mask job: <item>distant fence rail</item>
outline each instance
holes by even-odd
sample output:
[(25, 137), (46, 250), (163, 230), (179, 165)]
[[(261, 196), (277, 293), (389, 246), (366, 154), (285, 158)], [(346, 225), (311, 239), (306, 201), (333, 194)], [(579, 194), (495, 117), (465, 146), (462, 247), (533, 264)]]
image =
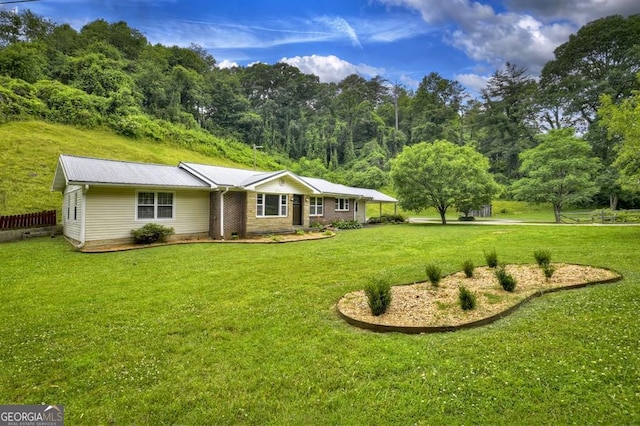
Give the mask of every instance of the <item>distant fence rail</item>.
[(52, 210), (48, 211), (45, 211), (34, 213), (6, 216), (0, 216), (0, 230), (17, 229), (37, 227), (48, 226), (55, 226), (57, 222), (56, 210)]
[(562, 223), (640, 223), (640, 210), (615, 210), (604, 209), (587, 212), (567, 212), (560, 214)]

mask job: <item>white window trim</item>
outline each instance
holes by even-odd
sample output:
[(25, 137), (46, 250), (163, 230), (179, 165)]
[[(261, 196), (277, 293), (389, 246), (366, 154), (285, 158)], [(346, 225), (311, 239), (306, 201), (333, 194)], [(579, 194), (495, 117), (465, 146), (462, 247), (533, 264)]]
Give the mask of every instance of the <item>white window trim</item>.
[[(310, 197), (309, 205), (310, 207), (310, 216), (313, 217), (319, 217), (324, 216), (324, 198), (322, 197)], [(315, 206), (315, 213), (311, 213), (311, 208)], [(318, 207), (320, 207), (320, 213), (318, 213)], [(317, 202), (320, 201), (320, 203)]]
[[(167, 191), (159, 190), (161, 191), (151, 190), (136, 190), (135, 197), (135, 220), (144, 222), (155, 221), (166, 221), (175, 220), (176, 214), (176, 196), (174, 191)], [(139, 193), (148, 193), (154, 193), (154, 211), (153, 218), (138, 218), (138, 209)], [(158, 218), (158, 193), (168, 193), (172, 194), (172, 216), (169, 218)]]
[[(335, 211), (349, 211), (350, 209), (349, 199), (347, 198), (335, 198), (335, 202), (336, 206)], [(340, 208), (340, 200), (343, 200), (343, 208)]]
[[(256, 218), (266, 218), (287, 217), (288, 215), (289, 204), (288, 195), (286, 194), (260, 193), (256, 193)], [(265, 215), (265, 200), (267, 195), (275, 196), (279, 196), (278, 209), (278, 215)], [(261, 195), (262, 197), (262, 204), (257, 203)], [(262, 214), (259, 214), (259, 206), (262, 206)], [(282, 213), (284, 208), (284, 214)]]

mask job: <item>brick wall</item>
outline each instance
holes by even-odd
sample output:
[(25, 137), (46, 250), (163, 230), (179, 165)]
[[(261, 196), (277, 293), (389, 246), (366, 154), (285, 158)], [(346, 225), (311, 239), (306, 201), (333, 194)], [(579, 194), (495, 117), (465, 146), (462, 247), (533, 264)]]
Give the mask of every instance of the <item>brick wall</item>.
[[(310, 223), (319, 222), (326, 225), (336, 220), (354, 220), (354, 214), (353, 210), (355, 205), (355, 201), (353, 199), (349, 199), (349, 211), (335, 211), (335, 198), (331, 197), (324, 197), (323, 206), (324, 209), (323, 216), (315, 216), (309, 217)], [(308, 213), (309, 212), (308, 205), (305, 211)]]
[(224, 239), (230, 239), (236, 234), (240, 239), (246, 236), (245, 218), (247, 195), (243, 192), (227, 192), (224, 196)]

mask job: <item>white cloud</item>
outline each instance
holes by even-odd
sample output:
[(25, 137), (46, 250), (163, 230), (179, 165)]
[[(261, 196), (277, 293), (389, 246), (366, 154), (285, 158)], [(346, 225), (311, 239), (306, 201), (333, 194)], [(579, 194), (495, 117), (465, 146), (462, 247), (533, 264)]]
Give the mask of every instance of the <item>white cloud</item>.
[(237, 62), (226, 59), (216, 63), (216, 65), (217, 67), (222, 69), (229, 68), (238, 67), (239, 65)]
[(479, 95), (482, 89), (486, 88), (486, 85), (490, 78), (490, 76), (485, 76), (469, 73), (471, 74), (456, 74), (454, 78), (468, 90), (469, 94), (474, 97)]
[(356, 65), (341, 59), (333, 55), (324, 56), (314, 55), (309, 56), (298, 56), (290, 58), (283, 57), (280, 61), (299, 68), (303, 73), (317, 75), (321, 82), (338, 82), (352, 74), (358, 74), (370, 78), (384, 73), (384, 69), (377, 68), (364, 64)]
[[(578, 24), (566, 21), (546, 23), (529, 13), (497, 12), (489, 5), (470, 0), (452, 0), (445, 2), (434, 0), (377, 0), (384, 4), (408, 8), (419, 11), (424, 21), (430, 24), (445, 23), (454, 26), (444, 38), (445, 42), (463, 51), (471, 59), (488, 63), (495, 67), (500, 67), (507, 61), (528, 68), (533, 74), (537, 74), (548, 60), (553, 59), (553, 50), (568, 39), (568, 36), (579, 28)], [(515, 2), (524, 2), (524, 0), (511, 0)], [(589, 0), (593, 2), (607, 0)], [(528, 0), (528, 4), (534, 3)]]

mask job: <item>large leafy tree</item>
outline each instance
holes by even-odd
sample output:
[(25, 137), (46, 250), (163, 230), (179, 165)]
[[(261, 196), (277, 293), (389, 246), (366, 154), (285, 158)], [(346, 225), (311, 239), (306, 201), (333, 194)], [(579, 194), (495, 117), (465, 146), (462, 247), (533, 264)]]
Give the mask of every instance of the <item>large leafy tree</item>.
[[(586, 140), (590, 142), (594, 152), (608, 168), (615, 160), (617, 139), (608, 137), (606, 130), (601, 128), (597, 114), (601, 97), (606, 94), (613, 104), (618, 104), (630, 96), (633, 90), (640, 89), (640, 82), (635, 78), (640, 69), (640, 14), (627, 17), (611, 16), (596, 20), (585, 25), (554, 51), (555, 58), (547, 63), (543, 68), (540, 81), (541, 93), (546, 112), (554, 111), (556, 128), (574, 126), (586, 135)], [(603, 193), (608, 191), (613, 198), (617, 196), (611, 188), (603, 188)]]
[(603, 124), (608, 130), (610, 137), (615, 138), (621, 138), (622, 142), (618, 151), (618, 156), (614, 164), (619, 169), (620, 175), (618, 182), (621, 184), (622, 188), (635, 192), (640, 192), (640, 92), (635, 92), (633, 96), (625, 100), (619, 105), (615, 105), (611, 96), (604, 96), (602, 100), (602, 106), (599, 111)]
[(572, 128), (553, 130), (547, 134), (539, 136), (541, 142), (537, 147), (523, 152), (520, 156), (522, 163), (520, 170), (524, 177), (514, 183), (513, 188), (516, 198), (527, 201), (536, 202), (547, 202), (553, 205), (556, 223), (561, 223), (561, 209), (568, 204), (578, 204), (588, 201), (597, 193), (598, 189), (595, 178), (601, 164), (600, 160), (592, 154), (592, 149), (588, 142), (575, 136)]
[(543, 90), (549, 96), (556, 94), (555, 99), (564, 107), (563, 116), (579, 116), (573, 120), (581, 119), (590, 124), (595, 120), (600, 98), (604, 94), (609, 94), (615, 102), (631, 94), (632, 90), (639, 87), (634, 75), (640, 70), (640, 51), (637, 46), (640, 35), (640, 15), (633, 15), (626, 18), (619, 16), (611, 16), (599, 19), (585, 25), (565, 43), (559, 46), (554, 52), (555, 58), (547, 63), (543, 68), (540, 83)]
[(446, 225), (446, 213), (449, 207), (455, 206), (465, 209), (477, 207), (490, 202), (497, 189), (497, 185), (488, 170), (489, 164), (486, 158), (469, 146), (460, 146), (445, 140), (439, 140), (432, 143), (423, 142), (415, 145), (406, 147), (392, 162), (390, 175), (402, 208), (416, 212), (428, 207), (435, 207), (440, 215), (442, 223)]

